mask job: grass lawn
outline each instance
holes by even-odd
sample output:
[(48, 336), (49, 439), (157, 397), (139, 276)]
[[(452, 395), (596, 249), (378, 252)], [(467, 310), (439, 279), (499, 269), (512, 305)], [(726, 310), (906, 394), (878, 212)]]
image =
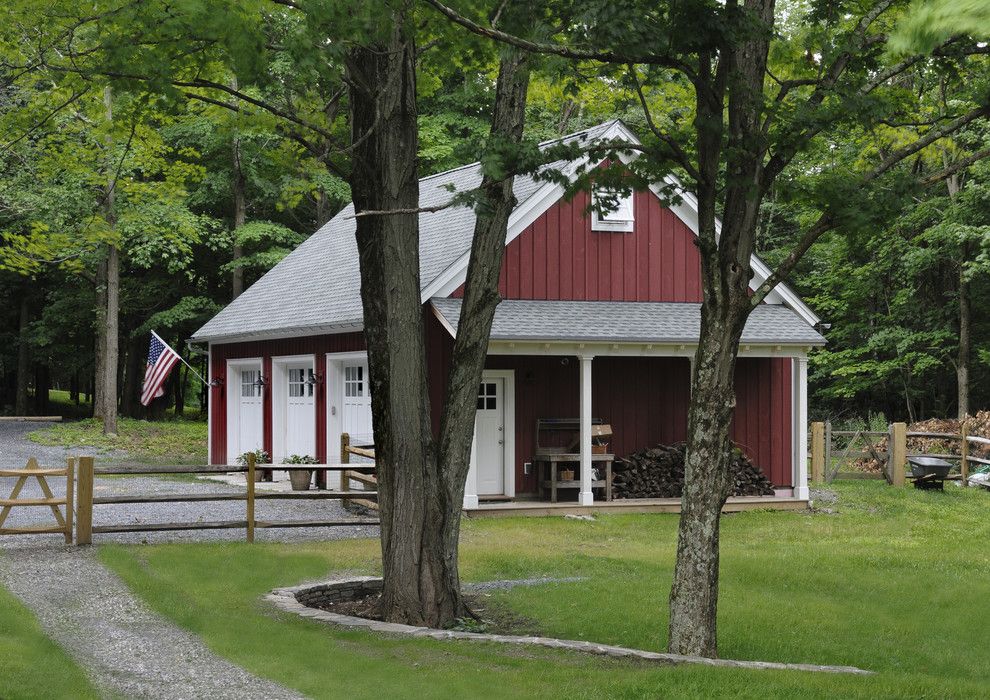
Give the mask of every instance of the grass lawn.
[(206, 464), (207, 424), (205, 420), (171, 418), (160, 421), (147, 421), (121, 417), (118, 421), (118, 436), (108, 437), (102, 433), (102, 423), (95, 419), (58, 423), (29, 433), (28, 438), (35, 443), (46, 445), (95, 448), (101, 453), (123, 452), (127, 461), (178, 464)]
[(4, 589), (0, 587), (0, 698), (7, 700), (34, 700), (40, 698), (71, 698), (80, 700), (99, 697), (83, 672), (60, 647), (46, 636), (30, 611)]
[[(949, 487), (945, 494), (893, 488), (874, 482), (837, 483), (840, 499), (833, 514), (750, 512), (724, 517), (720, 620), (720, 654), (726, 658), (855, 665), (879, 672), (873, 677), (682, 667), (671, 668), (550, 651), (472, 643), (401, 639), (337, 629), (278, 612), (259, 598), (269, 589), (344, 571), (375, 573), (380, 567), (377, 541), (362, 540), (290, 545), (205, 544), (195, 545), (103, 546), (99, 555), (157, 610), (199, 635), (214, 650), (253, 671), (316, 697), (607, 697), (710, 696), (779, 697), (972, 697), (990, 694), (990, 634), (985, 613), (990, 594), (990, 493)], [(594, 523), (553, 518), (472, 520), (464, 523), (461, 571), (468, 582), (546, 575), (586, 577), (582, 582), (517, 588), (496, 594), (497, 601), (530, 620), (545, 634), (659, 650), (665, 645), (666, 604), (675, 547), (676, 515), (601, 516)]]

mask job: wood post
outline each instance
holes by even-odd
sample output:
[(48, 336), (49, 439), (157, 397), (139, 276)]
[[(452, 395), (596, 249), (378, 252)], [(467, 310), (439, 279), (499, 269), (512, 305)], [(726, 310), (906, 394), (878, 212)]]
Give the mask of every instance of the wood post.
[(905, 468), (907, 451), (906, 446), (906, 423), (894, 423), (890, 425), (889, 434), (889, 467), (891, 483), (895, 486), (905, 486)]
[(824, 460), (826, 473), (830, 472), (832, 468), (832, 450), (833, 444), (832, 429), (832, 425), (830, 421), (826, 421), (825, 426), (825, 441)]
[(255, 453), (251, 452), (247, 454), (247, 475), (246, 516), (246, 539), (248, 543), (254, 543), (255, 519), (255, 491), (256, 457)]
[(811, 449), (811, 461), (812, 483), (820, 484), (824, 481), (825, 465), (825, 424), (822, 422), (812, 422)]
[(66, 481), (65, 502), (66, 506), (65, 519), (65, 540), (66, 544), (72, 544), (74, 534), (73, 529), (74, 491), (75, 463), (75, 458), (69, 457), (66, 462)]
[(968, 487), (969, 465), (969, 444), (968, 440), (969, 436), (968, 425), (968, 420), (963, 420), (960, 427), (961, 446), (960, 450), (961, 456), (961, 461), (960, 468), (962, 483), (963, 487)]
[[(340, 462), (343, 464), (349, 464), (349, 454), (350, 439), (348, 433), (341, 433), (340, 444)], [(350, 492), (350, 474), (349, 470), (344, 470), (340, 472), (340, 482), (339, 487), (342, 492)], [(341, 505), (346, 508), (351, 503), (349, 499), (345, 498), (341, 500)]]
[(94, 457), (89, 457), (79, 457), (78, 482), (76, 492), (76, 545), (92, 544), (92, 515), (94, 488)]

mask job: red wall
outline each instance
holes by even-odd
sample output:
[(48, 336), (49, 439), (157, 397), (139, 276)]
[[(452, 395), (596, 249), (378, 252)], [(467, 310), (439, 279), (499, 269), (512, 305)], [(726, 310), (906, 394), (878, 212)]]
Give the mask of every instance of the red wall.
[[(701, 302), (702, 298), (700, 275), (700, 259), (693, 232), (650, 192), (638, 192), (634, 195), (635, 225), (633, 233), (591, 231), (591, 217), (585, 214), (590, 194), (581, 191), (570, 201), (561, 201), (552, 206), (506, 248), (498, 287), (503, 298), (522, 299)], [(462, 296), (463, 290), (459, 289), (451, 296)]]
[[(359, 333), (341, 334), (215, 345), (211, 349), (211, 378), (223, 378), (225, 385), (212, 388), (210, 426), (211, 448), (210, 460), (214, 465), (227, 463), (226, 427), (226, 361), (230, 359), (262, 357), (262, 374), (266, 379), (272, 376), (272, 357), (299, 355), (315, 355), (315, 373), (326, 378), (325, 353), (359, 351), (366, 349), (363, 336)], [(318, 385), (315, 395), (315, 421), (316, 458), (322, 462), (326, 460), (326, 387), (325, 382)], [(267, 452), (272, 453), (272, 411), (270, 391), (267, 386), (263, 393), (263, 445)]]
[(793, 486), (792, 425), (792, 360), (788, 358), (741, 358), (737, 360), (735, 379), (736, 399), (735, 417), (732, 428), (732, 439), (764, 472), (776, 486)]
[[(690, 361), (686, 358), (636, 357), (598, 357), (593, 361), (592, 415), (613, 425), (614, 436), (610, 449), (619, 457), (653, 445), (685, 441), (687, 434), (687, 416), (690, 397)], [(787, 358), (741, 358), (736, 362), (737, 418), (733, 423), (732, 438), (778, 487), (792, 486), (791, 425), (791, 360)], [(485, 364), (488, 369), (515, 369), (515, 464), (517, 493), (536, 492), (535, 476), (523, 474), (523, 464), (534, 456), (536, 419), (553, 417), (574, 418), (579, 417), (579, 379), (577, 358), (554, 356), (490, 356)], [(434, 430), (438, 427), (453, 341), (431, 314), (427, 319), (427, 343)]]

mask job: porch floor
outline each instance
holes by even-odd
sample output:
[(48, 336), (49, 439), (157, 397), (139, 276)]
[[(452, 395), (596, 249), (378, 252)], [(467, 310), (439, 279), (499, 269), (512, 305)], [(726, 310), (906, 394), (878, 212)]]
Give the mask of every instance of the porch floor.
[[(588, 515), (598, 513), (679, 513), (681, 502), (680, 498), (658, 498), (654, 499), (623, 499), (596, 502), (590, 506), (581, 506), (573, 502), (560, 502), (554, 503), (536, 500), (480, 501), (478, 508), (465, 510), (465, 515), (472, 518), (483, 517), (500, 517), (570, 515)], [(793, 497), (761, 496), (763, 497), (730, 497), (723, 508), (723, 513), (727, 513), (766, 509), (787, 511), (804, 510), (810, 506), (810, 500)]]

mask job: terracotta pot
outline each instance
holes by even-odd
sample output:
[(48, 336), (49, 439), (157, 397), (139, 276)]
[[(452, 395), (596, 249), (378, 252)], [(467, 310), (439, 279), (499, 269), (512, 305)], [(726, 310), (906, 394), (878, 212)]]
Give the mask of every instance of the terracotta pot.
[(304, 491), (309, 490), (313, 474), (313, 470), (294, 470), (289, 471), (289, 475), (292, 491)]

